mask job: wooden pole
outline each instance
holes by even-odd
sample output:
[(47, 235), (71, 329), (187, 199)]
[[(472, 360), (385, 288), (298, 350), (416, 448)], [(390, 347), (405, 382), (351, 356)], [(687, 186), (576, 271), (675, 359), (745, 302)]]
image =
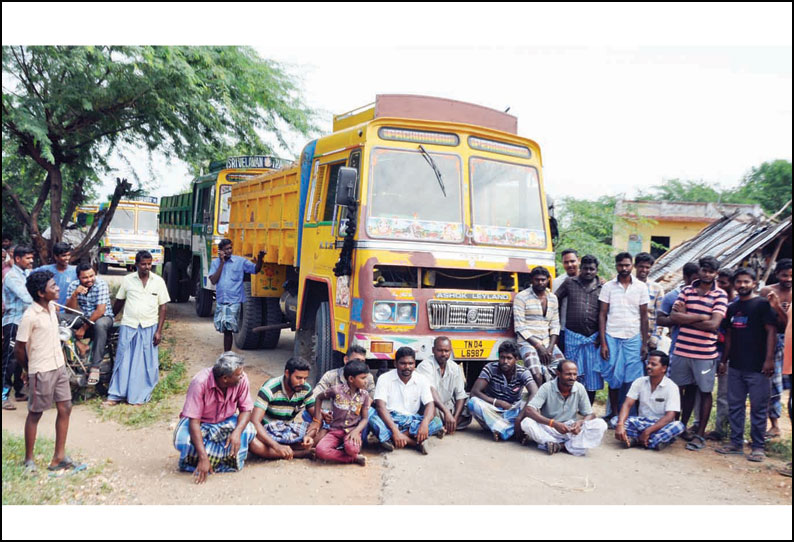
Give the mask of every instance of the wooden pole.
[(770, 261), (770, 263), (765, 272), (762, 282), (765, 287), (767, 281), (776, 261), (778, 255), (786, 238), (785, 231), (780, 233), (781, 234), (774, 252)]

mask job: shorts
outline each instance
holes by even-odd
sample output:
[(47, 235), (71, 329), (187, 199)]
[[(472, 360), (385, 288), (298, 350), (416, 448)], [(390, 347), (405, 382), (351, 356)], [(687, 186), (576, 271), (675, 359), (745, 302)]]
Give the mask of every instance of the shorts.
[(697, 384), (699, 390), (703, 393), (712, 393), (716, 377), (716, 365), (714, 359), (700, 359), (687, 357), (673, 354), (670, 359), (669, 377), (679, 387)]
[(28, 410), (34, 413), (41, 413), (50, 408), (53, 402), (60, 402), (71, 401), (71, 390), (68, 370), (65, 365), (57, 369), (49, 371), (36, 373), (29, 375), (29, 387)]
[(222, 333), (228, 331), (235, 333), (239, 333), (239, 323), (241, 315), (242, 303), (223, 304), (217, 303), (214, 315), (214, 324), (217, 331)]

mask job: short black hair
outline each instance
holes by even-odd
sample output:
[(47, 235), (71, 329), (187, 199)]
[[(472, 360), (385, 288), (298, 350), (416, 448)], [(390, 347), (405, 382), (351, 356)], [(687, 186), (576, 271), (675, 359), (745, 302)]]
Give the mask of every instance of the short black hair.
[(660, 363), (664, 366), (669, 366), (670, 360), (668, 354), (660, 350), (653, 350), (648, 353), (648, 358), (652, 357), (652, 356), (660, 358)]
[(690, 277), (694, 275), (698, 274), (700, 268), (697, 263), (691, 262), (687, 262), (683, 267), (682, 272), (684, 277)]
[(38, 293), (45, 291), (47, 284), (54, 276), (53, 272), (46, 270), (40, 270), (32, 273), (26, 278), (26, 287), (34, 301), (38, 301)]
[(563, 258), (568, 254), (573, 254), (578, 257), (578, 253), (576, 249), (569, 248), (562, 251), (561, 256), (561, 258)]
[(18, 245), (14, 248), (13, 255), (14, 259), (23, 257), (34, 253), (34, 251), (31, 247), (24, 245)]
[(706, 256), (702, 258), (701, 257), (698, 263), (700, 268), (708, 268), (714, 271), (719, 271), (720, 267), (719, 261), (715, 257), (711, 256)]
[(774, 273), (777, 274), (781, 272), (792, 268), (792, 258), (785, 258), (777, 261), (777, 265), (776, 265)]
[(597, 269), (599, 266), (599, 261), (597, 257), (593, 255), (589, 254), (581, 258), (581, 266), (594, 264)]
[(89, 270), (93, 270), (93, 266), (87, 263), (81, 263), (77, 265), (76, 270), (76, 275), (79, 280), (80, 274), (84, 271)]
[(53, 246), (52, 251), (54, 256), (60, 256), (68, 252), (70, 252), (74, 249), (70, 243), (63, 242), (59, 242)]
[(346, 380), (351, 377), (355, 377), (361, 374), (369, 373), (369, 369), (366, 363), (356, 360), (348, 363), (344, 366), (343, 371), (343, 375)]
[(542, 275), (548, 278), (550, 278), (550, 274), (548, 270), (544, 267), (540, 266), (537, 266), (531, 270), (530, 274), (530, 278), (534, 278), (537, 275)]
[(435, 348), (438, 343), (446, 341), (446, 342), (450, 342), (450, 346), (451, 345), (451, 341), (449, 337), (445, 336), (439, 336), (434, 339), (433, 344), (433, 348)]
[(232, 241), (226, 237), (219, 242), (218, 247), (219, 250), (222, 249), (227, 246), (232, 244)]
[(634, 261), (634, 265), (636, 266), (642, 263), (650, 263), (652, 266), (655, 262), (655, 258), (650, 254), (646, 252), (641, 252), (635, 255)]
[(733, 272), (732, 279), (734, 282), (739, 276), (744, 275), (751, 277), (752, 280), (755, 281), (757, 277), (755, 272), (751, 268), (740, 267)]
[(621, 252), (615, 256), (615, 263), (617, 264), (621, 262), (626, 259), (632, 260), (632, 257), (630, 253), (626, 252)]
[(292, 357), (287, 360), (285, 367), (285, 371), (291, 374), (297, 371), (311, 371), (311, 365), (308, 361), (303, 358), (297, 357)]
[(395, 362), (399, 361), (402, 357), (411, 357), (416, 359), (415, 352), (413, 348), (407, 346), (403, 346), (396, 351), (395, 356)]
[(563, 365), (567, 363), (572, 364), (577, 368), (577, 373), (578, 371), (578, 365), (575, 361), (568, 359), (564, 359), (559, 362), (558, 367), (558, 374), (562, 372), (563, 369)]
[(733, 270), (729, 268), (723, 268), (718, 271), (718, 277), (723, 277), (732, 278), (733, 274)]
[(499, 356), (504, 353), (513, 355), (516, 359), (521, 359), (518, 346), (516, 342), (512, 340), (506, 340), (499, 345), (498, 352)]
[(362, 355), (366, 357), (366, 353), (367, 353), (366, 349), (360, 345), (356, 344), (357, 345), (351, 345), (346, 352), (346, 356), (350, 357), (354, 353)]
[(136, 253), (135, 258), (135, 263), (137, 264), (141, 262), (142, 260), (147, 259), (152, 260), (153, 258), (150, 252), (146, 250), (141, 250)]

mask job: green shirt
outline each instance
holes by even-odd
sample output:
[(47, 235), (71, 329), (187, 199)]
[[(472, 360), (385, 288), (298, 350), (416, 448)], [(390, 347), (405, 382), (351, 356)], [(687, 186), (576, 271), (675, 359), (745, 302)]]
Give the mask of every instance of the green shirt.
[(263, 409), (265, 412), (263, 420), (265, 425), (271, 422), (278, 421), (291, 422), (303, 408), (308, 408), (315, 404), (311, 386), (307, 383), (294, 391), (293, 397), (288, 397), (284, 390), (283, 376), (273, 378), (265, 382), (258, 392), (254, 406)]
[(536, 408), (545, 417), (563, 423), (569, 421), (576, 420), (577, 413), (583, 416), (587, 416), (593, 413), (586, 389), (581, 383), (576, 382), (572, 388), (569, 396), (565, 398), (560, 391), (558, 385), (558, 378), (542, 385), (535, 396), (527, 405)]

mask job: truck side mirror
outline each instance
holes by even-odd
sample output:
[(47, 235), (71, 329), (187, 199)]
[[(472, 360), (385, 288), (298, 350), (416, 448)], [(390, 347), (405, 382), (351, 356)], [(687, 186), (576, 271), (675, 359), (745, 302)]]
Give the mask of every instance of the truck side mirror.
[(335, 203), (339, 205), (347, 207), (356, 204), (357, 173), (356, 169), (348, 167), (340, 167), (338, 171)]

